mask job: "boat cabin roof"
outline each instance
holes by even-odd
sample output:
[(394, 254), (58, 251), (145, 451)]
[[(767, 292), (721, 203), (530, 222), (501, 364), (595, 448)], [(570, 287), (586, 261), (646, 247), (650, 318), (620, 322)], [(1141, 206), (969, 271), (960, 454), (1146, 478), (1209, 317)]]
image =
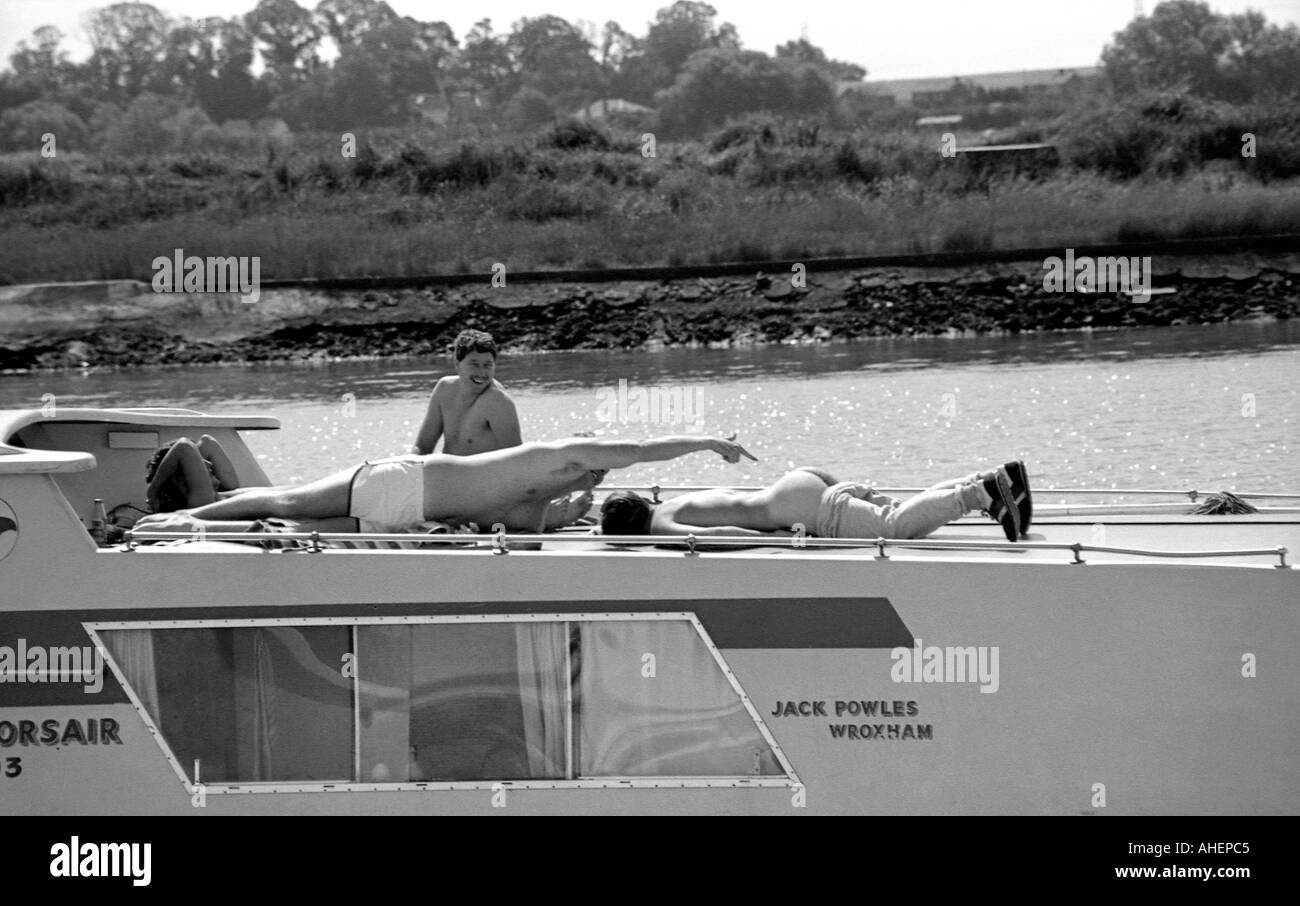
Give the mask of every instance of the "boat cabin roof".
[(91, 423), (119, 425), (126, 427), (198, 430), (220, 429), (237, 430), (263, 430), (278, 429), (281, 423), (275, 417), (242, 415), (210, 416), (194, 410), (179, 408), (121, 408), (117, 409), (65, 408), (52, 405), (42, 409), (0, 410), (0, 474), (84, 472), (95, 469), (98, 461), (93, 453), (60, 449), (41, 449), (39, 443), (44, 434), (41, 426), (54, 423), (73, 424)]
[[(999, 527), (974, 514), (951, 524), (923, 540), (890, 542), (876, 551), (870, 538), (801, 545), (788, 538), (674, 539), (660, 536), (629, 539), (591, 537), (584, 529), (534, 539), (512, 538), (516, 550), (538, 549), (578, 554), (594, 551), (645, 551), (649, 546), (720, 554), (802, 556), (898, 556), (902, 558), (959, 558), (1070, 559), (1079, 559), (1080, 545), (1102, 555), (1120, 554), (1124, 560), (1190, 556), (1202, 563), (1285, 563), (1285, 547), (1300, 548), (1300, 512), (1294, 495), (1260, 494), (1258, 514), (1202, 517), (1191, 513), (1197, 492), (1080, 490), (1038, 493), (1032, 534), (1017, 544), (1005, 544)], [(242, 485), (271, 484), (240, 431), (279, 429), (279, 419), (258, 415), (208, 415), (185, 408), (65, 408), (52, 405), (42, 409), (0, 410), (0, 478), (20, 482), (45, 474), (49, 481), (41, 490), (40, 519), (57, 521), (60, 507), (71, 518), (67, 525), (85, 533), (101, 500), (110, 516), (122, 507), (145, 513), (145, 463), (161, 445), (182, 436), (213, 435), (228, 453)], [(419, 535), (373, 536), (358, 534), (332, 541), (347, 549), (448, 551), (463, 544), (492, 546), (490, 537), (444, 536), (419, 540)], [(1181, 502), (1102, 503), (1086, 496), (1082, 503), (1066, 503), (1061, 495), (1152, 495), (1176, 497), (1188, 493)], [(259, 549), (210, 534), (213, 543), (245, 552)], [(237, 540), (261, 544), (262, 537), (243, 533)], [(917, 489), (880, 489), (903, 497)], [(1219, 555), (1204, 560), (1196, 553), (1218, 549)], [(662, 488), (671, 494), (691, 488)]]

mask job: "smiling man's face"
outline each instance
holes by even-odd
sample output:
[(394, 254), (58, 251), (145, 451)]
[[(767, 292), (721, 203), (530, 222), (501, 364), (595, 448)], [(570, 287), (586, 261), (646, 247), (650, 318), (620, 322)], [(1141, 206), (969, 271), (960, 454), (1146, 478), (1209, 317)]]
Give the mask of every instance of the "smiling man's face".
[(476, 352), (471, 352), (457, 363), (457, 373), (463, 386), (470, 388), (476, 395), (482, 393), (491, 386), (494, 378), (495, 356), (490, 353)]

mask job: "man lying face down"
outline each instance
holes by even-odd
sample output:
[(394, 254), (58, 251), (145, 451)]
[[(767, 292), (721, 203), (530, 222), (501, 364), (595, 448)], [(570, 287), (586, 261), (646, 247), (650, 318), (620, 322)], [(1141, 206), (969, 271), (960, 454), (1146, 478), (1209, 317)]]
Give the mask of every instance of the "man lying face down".
[[(590, 490), (606, 470), (645, 462), (669, 460), (695, 452), (712, 451), (734, 464), (743, 456), (758, 461), (739, 444), (720, 438), (686, 436), (637, 441), (573, 438), (552, 442), (530, 443), (469, 456), (410, 454), (367, 462), (304, 485), (273, 488), (248, 488), (237, 495), (189, 510), (148, 516), (136, 523), (138, 530), (191, 531), (201, 525), (212, 531), (246, 531), (247, 521), (268, 518), (329, 521), (314, 530), (386, 532), (426, 521), (475, 522), (484, 527), (500, 522), (515, 530), (536, 531), (538, 519), (565, 519), (573, 513), (555, 514), (555, 498), (569, 493), (569, 507), (585, 509), (590, 503)], [(350, 525), (333, 522), (345, 518), (356, 520)]]
[(790, 472), (768, 487), (753, 491), (711, 489), (688, 493), (655, 505), (633, 492), (615, 492), (603, 503), (601, 529), (605, 535), (751, 535), (790, 530), (799, 523), (816, 536), (834, 538), (921, 538), (972, 510), (984, 510), (1000, 524), (1009, 541), (1018, 541), (1032, 520), (1032, 502), (1025, 467), (1019, 460), (994, 470), (939, 484), (904, 501), (879, 494), (865, 484), (837, 481), (822, 469), (804, 467)]

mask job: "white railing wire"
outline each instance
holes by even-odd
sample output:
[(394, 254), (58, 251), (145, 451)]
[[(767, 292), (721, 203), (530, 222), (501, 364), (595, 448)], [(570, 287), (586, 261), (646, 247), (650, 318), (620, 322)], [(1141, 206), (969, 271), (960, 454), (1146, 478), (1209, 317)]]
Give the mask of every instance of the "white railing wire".
[(1102, 553), (1159, 558), (1190, 559), (1263, 556), (1278, 556), (1280, 567), (1286, 567), (1287, 547), (1191, 551), (1170, 551), (1063, 542), (1014, 542), (868, 538), (820, 538), (805, 536), (764, 537), (742, 536), (595, 535), (586, 533), (514, 534), (503, 532), (492, 534), (333, 533), (309, 532), (179, 532), (127, 530), (124, 540), (125, 549), (133, 551), (141, 540), (175, 541), (306, 542), (308, 552), (323, 552), (329, 542), (395, 542), (407, 545), (428, 545), (491, 550), (495, 554), (509, 553), (512, 545), (527, 545), (535, 549), (541, 544), (596, 543), (632, 547), (681, 547), (687, 556), (698, 556), (701, 547), (826, 549), (841, 548), (875, 548), (877, 558), (888, 559), (887, 548), (992, 551), (1071, 551), (1074, 563), (1083, 563), (1082, 553)]

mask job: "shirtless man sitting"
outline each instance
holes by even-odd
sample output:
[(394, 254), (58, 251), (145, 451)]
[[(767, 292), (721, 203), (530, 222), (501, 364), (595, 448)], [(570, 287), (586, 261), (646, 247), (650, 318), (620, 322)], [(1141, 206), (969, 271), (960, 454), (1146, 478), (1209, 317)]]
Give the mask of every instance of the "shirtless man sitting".
[(193, 531), (200, 525), (212, 531), (247, 531), (247, 520), (270, 518), (319, 521), (349, 516), (359, 521), (362, 531), (380, 532), (428, 520), (490, 525), (522, 506), (547, 506), (558, 494), (590, 489), (603, 471), (644, 462), (669, 460), (695, 452), (714, 451), (733, 464), (743, 456), (758, 461), (739, 444), (720, 438), (686, 436), (637, 441), (573, 438), (552, 442), (531, 443), (470, 456), (407, 455), (361, 464), (308, 484), (286, 488), (250, 488), (238, 495), (187, 511), (145, 517), (135, 526), (139, 529)]
[(443, 454), (470, 455), (521, 445), (522, 440), (518, 414), (514, 403), (494, 377), (497, 348), (491, 335), (483, 331), (468, 329), (460, 332), (454, 345), (457, 375), (440, 378), (431, 394), (426, 414), (410, 452), (423, 455), (433, 453), (439, 439), (443, 438)]
[(1001, 525), (1008, 540), (1016, 541), (1028, 530), (1032, 517), (1032, 499), (1023, 462), (1012, 462), (998, 469), (939, 484), (903, 501), (881, 495), (865, 484), (837, 481), (823, 470), (805, 467), (790, 472), (768, 487), (754, 491), (715, 489), (691, 492), (655, 505), (633, 492), (615, 492), (603, 503), (601, 532), (608, 535), (756, 535), (776, 531), (788, 531), (801, 524), (817, 536), (839, 538), (921, 538), (972, 510), (984, 510)]
[[(459, 333), (453, 347), (457, 374), (439, 379), (431, 394), (427, 410), (416, 439), (409, 452), (423, 455), (433, 453), (440, 437), (443, 441), (442, 454), (465, 456), (518, 446), (523, 442), (516, 405), (494, 376), (498, 350), (491, 333), (467, 328)], [(592, 501), (589, 484), (579, 490), (548, 500), (525, 501), (491, 514), (493, 519), (480, 525), (502, 524), (511, 530), (542, 532), (572, 524), (588, 514)]]

